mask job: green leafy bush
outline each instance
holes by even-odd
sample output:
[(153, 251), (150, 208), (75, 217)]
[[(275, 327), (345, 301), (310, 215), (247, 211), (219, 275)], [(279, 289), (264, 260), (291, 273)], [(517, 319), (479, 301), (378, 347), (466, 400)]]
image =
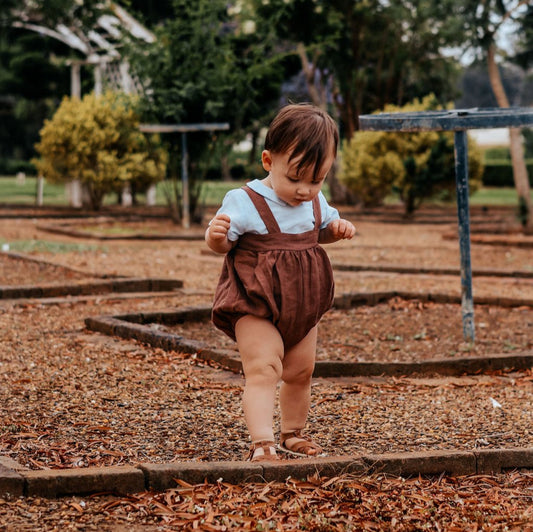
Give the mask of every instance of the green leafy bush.
[(485, 163), (492, 161), (499, 160), (504, 160), (511, 161), (510, 151), (508, 147), (494, 147), (492, 148), (488, 148), (484, 150), (484, 159)]
[(22, 160), (16, 159), (0, 158), (0, 175), (15, 175), (20, 172), (22, 172), (28, 175), (34, 176), (36, 172), (35, 166), (30, 162)]
[(86, 186), (89, 193), (92, 209), (100, 209), (105, 193), (120, 191), (127, 182), (132, 183), (137, 191), (141, 191), (164, 178), (168, 156), (160, 144), (157, 136), (147, 137), (138, 130), (139, 121), (131, 98), (119, 93), (109, 93), (102, 96), (86, 95), (82, 100), (65, 97), (51, 120), (46, 121), (40, 133), (41, 139), (36, 148), (41, 158), (33, 161), (39, 173), (52, 183), (65, 183), (77, 178)]
[[(368, 132), (358, 131), (349, 142), (344, 143), (341, 156), (341, 179), (360, 201), (367, 206), (374, 206), (382, 204), (386, 196), (393, 192), (397, 192), (404, 203), (406, 215), (410, 215), (418, 208), (424, 199), (444, 194), (453, 196), (455, 189), (454, 134), (432, 131), (422, 131), (413, 133), (397, 132)], [(481, 152), (470, 138), (469, 141), (469, 186), (471, 193), (479, 188), (483, 171)], [(434, 96), (429, 95), (421, 101), (417, 100), (401, 108), (391, 105), (385, 107), (384, 112), (413, 112), (437, 109)]]
[[(510, 160), (505, 159), (499, 160), (493, 159), (495, 160), (488, 160), (485, 164), (483, 178), (483, 185), (489, 187), (514, 187), (513, 167)], [(528, 159), (526, 163), (530, 184), (533, 188), (533, 159)]]

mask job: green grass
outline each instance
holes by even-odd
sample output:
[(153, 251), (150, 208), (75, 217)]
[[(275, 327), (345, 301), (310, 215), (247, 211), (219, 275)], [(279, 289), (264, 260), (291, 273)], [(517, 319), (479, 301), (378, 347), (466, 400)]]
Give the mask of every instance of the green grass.
[[(0, 204), (12, 204), (35, 205), (36, 201), (36, 196), (37, 178), (33, 177), (26, 177), (24, 184), (20, 184), (15, 177), (0, 176)], [(202, 193), (202, 201), (209, 205), (219, 205), (228, 190), (244, 185), (244, 181), (234, 182), (225, 182), (205, 181)], [(68, 204), (64, 185), (55, 185), (45, 182), (43, 190), (43, 205), (48, 206), (63, 206)], [(158, 183), (156, 190), (156, 205), (166, 205), (167, 203), (165, 192), (165, 188), (171, 193), (173, 198), (173, 193), (170, 182)], [(117, 196), (114, 194), (108, 194), (105, 199), (104, 204), (108, 205), (117, 203)], [(145, 202), (145, 196), (141, 194), (137, 197), (141, 204)]]
[(55, 242), (40, 240), (20, 240), (10, 242), (0, 238), (0, 249), (4, 250), (4, 246), (9, 246), (9, 251), (12, 251), (24, 253), (39, 252), (54, 253), (81, 252), (100, 250), (103, 253), (107, 251), (107, 248), (96, 245), (81, 244), (60, 242)]
[[(492, 206), (496, 205), (513, 206), (518, 205), (518, 198), (516, 189), (512, 188), (495, 188), (485, 187), (473, 193), (470, 199), (470, 205), (483, 205)], [(532, 189), (531, 194), (532, 202), (533, 200), (533, 191)]]
[[(17, 178), (13, 177), (0, 176), (0, 203), (14, 204), (35, 205), (36, 201), (37, 181), (37, 177), (26, 177), (23, 183), (17, 182)], [(67, 205), (67, 200), (64, 185), (56, 185), (45, 183), (43, 190), (43, 204), (48, 206)]]
[[(36, 187), (37, 179), (33, 177), (26, 177), (24, 184), (18, 183), (16, 178), (0, 176), (0, 204), (13, 204), (34, 205), (36, 198)], [(516, 190), (512, 188), (483, 188), (471, 195), (470, 205), (485, 205), (492, 206), (496, 205), (509, 206), (514, 206), (518, 204)], [(201, 199), (205, 204), (215, 206), (220, 204), (227, 191), (243, 185), (245, 181), (233, 181), (229, 182), (217, 181), (205, 181)], [(64, 186), (45, 183), (43, 191), (43, 206), (61, 206), (68, 205)], [(158, 184), (156, 191), (156, 205), (167, 205), (165, 188), (173, 194), (169, 181)], [(105, 205), (116, 204), (117, 199), (115, 194), (108, 194), (105, 200)], [(145, 195), (139, 195), (138, 199), (141, 204), (145, 202)], [(328, 191), (326, 186), (324, 192), (328, 198)], [(531, 193), (533, 198), (533, 189)]]
[[(245, 180), (241, 181), (205, 181), (202, 188), (201, 197), (201, 202), (207, 205), (219, 205), (227, 192), (232, 189), (240, 187), (245, 184)], [(165, 190), (171, 194), (171, 198), (174, 198), (174, 193), (171, 182), (167, 181), (157, 185), (156, 192), (156, 204), (161, 205), (166, 205), (167, 201), (165, 193)], [(144, 202), (144, 198), (142, 195), (138, 198)]]

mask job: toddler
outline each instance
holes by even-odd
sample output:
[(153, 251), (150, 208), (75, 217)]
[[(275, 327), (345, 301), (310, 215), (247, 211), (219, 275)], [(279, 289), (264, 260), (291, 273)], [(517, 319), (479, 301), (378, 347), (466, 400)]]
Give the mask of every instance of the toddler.
[(228, 192), (220, 208), (206, 230), (205, 240), (211, 249), (226, 255), (213, 306), (213, 324), (237, 342), (245, 378), (243, 405), (245, 420), (252, 442), (247, 459), (253, 461), (278, 460), (273, 430), (274, 411), (277, 388), (281, 380), (279, 396), (281, 427), (279, 450), (302, 456), (316, 456), (322, 452), (321, 447), (303, 432), (310, 406), (312, 376), (315, 364), (318, 322), (333, 303), (334, 283), (330, 262), (320, 243), (329, 243), (354, 237), (354, 224), (340, 218), (337, 210), (329, 206), (321, 190), (326, 177), (336, 158), (339, 137), (336, 124), (326, 112), (309, 104), (292, 104), (282, 108), (269, 127), (262, 156), (262, 166), (268, 174), (264, 179), (252, 181), (242, 188)]

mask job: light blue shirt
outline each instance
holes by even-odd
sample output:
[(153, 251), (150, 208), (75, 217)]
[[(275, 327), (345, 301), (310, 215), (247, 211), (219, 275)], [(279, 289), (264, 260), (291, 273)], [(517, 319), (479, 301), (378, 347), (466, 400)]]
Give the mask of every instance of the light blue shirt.
[[(264, 197), (283, 233), (297, 234), (312, 230), (314, 226), (314, 219), (312, 201), (305, 202), (297, 206), (292, 206), (277, 197), (274, 190), (263, 184), (259, 179), (246, 183), (250, 188)], [(248, 195), (242, 188), (229, 191), (225, 196), (222, 205), (216, 214), (227, 214), (230, 218), (230, 229), (227, 236), (230, 241), (236, 241), (243, 233), (268, 234), (267, 229), (252, 201)], [(322, 222), (320, 228), (324, 228), (334, 220), (339, 219), (339, 214), (337, 210), (329, 205), (323, 194), (319, 192)]]

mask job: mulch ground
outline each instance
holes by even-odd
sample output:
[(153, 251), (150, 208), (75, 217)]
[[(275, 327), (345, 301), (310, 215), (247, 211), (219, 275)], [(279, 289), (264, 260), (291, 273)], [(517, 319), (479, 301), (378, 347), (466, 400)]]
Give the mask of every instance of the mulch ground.
[(121, 498), (102, 495), (87, 497), (70, 497), (55, 501), (33, 498), (9, 504), (0, 504), (0, 519), (7, 524), (2, 529), (11, 532), (44, 530), (79, 531), (129, 531), (199, 530), (214, 531), (245, 530), (300, 531), (304, 530), (327, 531), (404, 531), (427, 530), (458, 531), (502, 531), (531, 532), (533, 519), (531, 490), (533, 475), (526, 473), (513, 472), (503, 475), (454, 478), (412, 479), (377, 477), (354, 477), (346, 476), (329, 479), (310, 478), (305, 481), (289, 480), (284, 483), (252, 484), (237, 486), (220, 483), (191, 486), (180, 482), (177, 488), (159, 494), (147, 493)]
[[(1, 376), (0, 452), (29, 468), (68, 468), (146, 462), (240, 460), (248, 446), (240, 405), (242, 378), (201, 362), (191, 355), (154, 349), (131, 340), (112, 338), (86, 331), (83, 320), (89, 316), (135, 312), (210, 303), (222, 262), (198, 241), (121, 241), (99, 243), (87, 249), (54, 254), (39, 251), (32, 255), (55, 263), (53, 268), (18, 261), (16, 271), (0, 253), (0, 285), (61, 283), (70, 267), (89, 276), (114, 275), (183, 279), (186, 289), (170, 297), (98, 297), (50, 304), (38, 301), (0, 301)], [(423, 528), (449, 530), (527, 530), (531, 523), (532, 476), (526, 470), (498, 476), (407, 480), (379, 477), (321, 479), (241, 486), (217, 485), (181, 486), (162, 494), (145, 494), (124, 498), (105, 496), (63, 499), (55, 502), (31, 499), (0, 501), (0, 516), (5, 530), (125, 530), (199, 529), (358, 530), (415, 530)], [(471, 449), (533, 446), (533, 372), (527, 370), (461, 377), (317, 379), (314, 385), (309, 430), (330, 455), (438, 449)], [(462, 344), (459, 306), (394, 301), (373, 307), (330, 312), (323, 322), (319, 357), (395, 360), (428, 356), (482, 355), (490, 351), (507, 352), (532, 349), (532, 308), (476, 307), (476, 346)], [(360, 234), (352, 241), (327, 246), (332, 260), (355, 264), (380, 263), (458, 267), (458, 243), (445, 240), (446, 224), (395, 224), (354, 219)], [(336, 272), (337, 293), (398, 289), (460, 294), (459, 277), (369, 272)], [(472, 266), (533, 271), (531, 251), (517, 246), (475, 245), (472, 249)], [(530, 279), (475, 277), (473, 293), (533, 299), (533, 285)], [(0, 220), (2, 239), (13, 241), (38, 238), (55, 242), (80, 242), (71, 236), (40, 233), (34, 220)]]
[(13, 254), (0, 254), (0, 286), (21, 286), (51, 284), (67, 284), (78, 281), (86, 281), (94, 277), (82, 272), (78, 272), (66, 267), (40, 261), (24, 260), (23, 256), (19, 257)]
[[(363, 306), (345, 310), (333, 309), (324, 316), (320, 324), (320, 333), (318, 341), (317, 361), (369, 362), (409, 362), (440, 358), (480, 357), (489, 355), (527, 351), (533, 349), (533, 325), (530, 306), (519, 306), (514, 308), (480, 305), (476, 310), (476, 339), (474, 344), (465, 340), (463, 336), (461, 308), (460, 304), (443, 304), (413, 300), (405, 300), (397, 297), (387, 302), (372, 306)], [(192, 339), (200, 340), (216, 348), (237, 350), (236, 343), (208, 322), (196, 321), (170, 326), (151, 324), (152, 328)]]

